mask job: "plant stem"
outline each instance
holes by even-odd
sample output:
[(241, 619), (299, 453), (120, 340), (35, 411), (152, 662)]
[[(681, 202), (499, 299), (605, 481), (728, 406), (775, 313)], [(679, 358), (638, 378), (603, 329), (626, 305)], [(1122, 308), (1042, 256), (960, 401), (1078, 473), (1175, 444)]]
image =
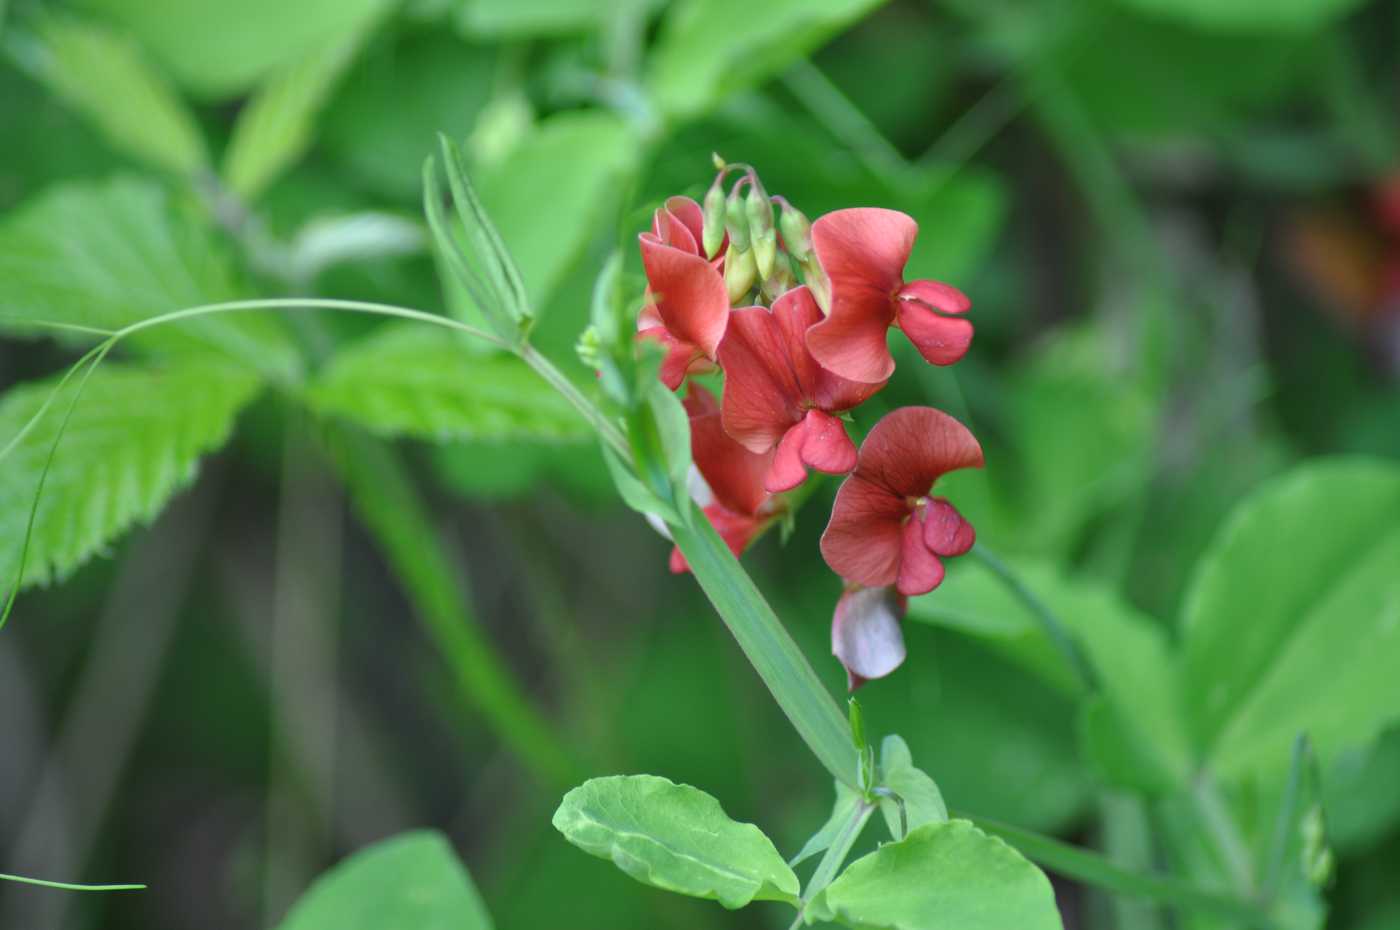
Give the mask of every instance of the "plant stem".
[(1124, 869), (1096, 853), (1064, 843), (1056, 839), (991, 820), (974, 817), (973, 822), (987, 833), (1001, 837), (1033, 861), (1055, 872), (1116, 893), (1154, 899), (1171, 905), (1187, 907), (1241, 922), (1246, 926), (1263, 930), (1274, 926), (1272, 919), (1256, 905), (1243, 898), (1202, 888), (1173, 877)]
[(1048, 606), (1034, 592), (1030, 590), (1008, 566), (982, 544), (978, 542), (970, 552), (1000, 579), (1017, 598), (1027, 606), (1040, 624), (1047, 637), (1088, 692), (1095, 692), (1099, 690), (1097, 673), (1079, 648), (1068, 628)]
[(97, 885), (79, 884), (51, 881), (4, 873), (0, 873), (0, 881), (8, 881), (61, 890), (92, 892), (135, 891), (145, 890), (147, 886), (143, 884), (119, 884)]
[(1251, 854), (1213, 779), (1204, 771), (1195, 779), (1190, 792), (1190, 799), (1202, 823), (1228, 867), (1234, 885), (1244, 893), (1252, 893), (1256, 887)]
[(669, 527), (674, 541), (690, 565), (692, 573), (789, 720), (826, 769), (839, 781), (859, 791), (855, 766), (857, 761), (848, 721), (795, 642), (722, 539), (702, 514), (692, 510), (691, 526), (674, 524)]
[(802, 896), (793, 928), (800, 926), (804, 918), (805, 906), (834, 880), (877, 805), (862, 800), (852, 812), (851, 816), (824, 855), (813, 874)]
[(613, 422), (579, 390), (577, 386), (532, 345), (525, 343), (518, 348), (517, 353), (526, 363), (584, 416), (597, 431), (600, 437), (624, 457), (624, 461), (630, 461), (631, 452), (626, 439), (617, 425)]
[(342, 430), (332, 434), (337, 453), (333, 457), (358, 516), (374, 537), (430, 638), (450, 665), (460, 694), (483, 714), (489, 726), (539, 780), (552, 787), (566, 787), (574, 782), (577, 768), (543, 717), (532, 707), (469, 608), (470, 596), (447, 548), (404, 467), (390, 447), (367, 436)]

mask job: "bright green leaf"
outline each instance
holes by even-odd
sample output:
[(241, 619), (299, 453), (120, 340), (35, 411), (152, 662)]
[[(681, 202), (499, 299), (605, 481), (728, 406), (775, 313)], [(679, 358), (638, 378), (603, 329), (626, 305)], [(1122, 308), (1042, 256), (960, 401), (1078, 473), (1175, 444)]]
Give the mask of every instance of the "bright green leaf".
[(897, 839), (925, 824), (946, 821), (948, 817), (947, 808), (937, 784), (928, 774), (914, 766), (909, 748), (903, 739), (896, 734), (890, 734), (882, 740), (880, 763), (881, 785), (896, 793), (903, 804), (891, 798), (881, 798), (880, 809), (892, 837)]
[(1315, 32), (1360, 6), (1365, 0), (1120, 0), (1126, 5), (1157, 18), (1190, 24), (1205, 30), (1232, 31), (1252, 33), (1292, 33)]
[(571, 842), (591, 854), (611, 861), (636, 880), (673, 892), (716, 900), (729, 909), (742, 907), (754, 899), (796, 902), (800, 882), (768, 838), (756, 826), (730, 820), (715, 798), (698, 789), (651, 775), (596, 777), (568, 793), (553, 817), (553, 825)]
[[(465, 32), (485, 38), (499, 39), (520, 38), (542, 35), (561, 35), (602, 27), (619, 15), (626, 4), (611, 0), (463, 0), (457, 21)], [(650, 6), (655, 4), (655, 0), (632, 0), (634, 5)]]
[(492, 930), (493, 924), (477, 889), (444, 836), (430, 830), (400, 834), (356, 853), (321, 876), (294, 905), (277, 930)]
[(1184, 677), (1191, 724), (1200, 755), (1226, 773), (1283, 768), (1296, 735), (1307, 732), (1326, 766), (1341, 749), (1366, 743), (1400, 715), (1400, 692), (1394, 680), (1400, 652), (1400, 466), (1378, 460), (1338, 459), (1305, 465), (1269, 483), (1241, 504), (1200, 562), (1184, 606)]
[(717, 106), (729, 93), (755, 84), (778, 73), (879, 6), (883, 0), (772, 0), (758, 4), (737, 0), (681, 0), (668, 11), (650, 65), (648, 82), (657, 103), (664, 114), (676, 118), (691, 118)]
[[(233, 276), (228, 259), (208, 231), (187, 213), (177, 210), (161, 187), (148, 181), (117, 179), (103, 182), (72, 182), (49, 189), (0, 220), (0, 331), (28, 335), (64, 335), (59, 331), (26, 325), (26, 321), (44, 321), (112, 330), (174, 310), (244, 297)], [(167, 324), (138, 333), (122, 344), (158, 354), (217, 353), (279, 377), (290, 378), (297, 371), (298, 359), (277, 318), (238, 312)], [(81, 336), (82, 343), (91, 344), (92, 336)]]
[(208, 158), (203, 139), (192, 115), (158, 70), (152, 68), (135, 43), (100, 26), (65, 16), (51, 16), (40, 21), (34, 61), (39, 77), (61, 97), (91, 121), (115, 148), (157, 167), (190, 177), (206, 167)]
[(1062, 926), (1051, 885), (1042, 872), (999, 838), (990, 837), (964, 819), (926, 824), (899, 842), (889, 843), (852, 864), (811, 903), (807, 911), (808, 920), (836, 920), (861, 930), (1009, 930), (1058, 930)]
[[(239, 410), (251, 400), (259, 385), (256, 377), (246, 371), (205, 361), (166, 368), (142, 368), (106, 363), (93, 373), (65, 431), (44, 483), (26, 562), (24, 585), (41, 584), (62, 579), (133, 525), (153, 519), (171, 496), (194, 479), (199, 457), (225, 443)], [(41, 476), (81, 375), (70, 379), (41, 419), (0, 459), (0, 583), (7, 588), (16, 577), (26, 527)], [(0, 450), (8, 447), (55, 391), (57, 378), (20, 385), (0, 397)]]
[(818, 831), (810, 837), (801, 850), (789, 861), (789, 865), (795, 867), (804, 861), (827, 850), (836, 840), (838, 836), (851, 820), (857, 807), (862, 803), (861, 795), (853, 789), (838, 781), (835, 785), (836, 797), (831, 815)]
[(431, 440), (454, 438), (489, 439), (530, 439), (558, 442), (583, 442), (593, 434), (574, 408), (515, 356), (481, 353), (461, 335), (423, 324), (394, 323), (339, 351), (308, 387), (308, 401), (319, 412), (351, 420), (382, 436), (406, 435)]

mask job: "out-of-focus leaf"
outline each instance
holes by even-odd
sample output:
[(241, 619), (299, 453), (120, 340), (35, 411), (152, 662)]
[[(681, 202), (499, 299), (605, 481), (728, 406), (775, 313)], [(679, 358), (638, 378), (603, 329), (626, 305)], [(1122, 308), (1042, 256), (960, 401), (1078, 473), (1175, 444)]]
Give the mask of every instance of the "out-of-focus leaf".
[(1370, 745), (1340, 753), (1323, 781), (1324, 801), (1329, 833), (1336, 847), (1344, 854), (1361, 851), (1382, 839), (1400, 820), (1400, 792), (1395, 789), (1400, 783), (1400, 726), (1393, 725)]
[(303, 0), (291, 8), (279, 0), (245, 0), (236, 4), (214, 0), (145, 0), (136, 4), (125, 0), (79, 0), (76, 5), (128, 30), (161, 61), (182, 85), (204, 98), (227, 98), (249, 89), (261, 78), (330, 42), (352, 34), (379, 13), (387, 0)]
[(1344, 748), (1365, 743), (1400, 715), (1400, 692), (1394, 680), (1400, 654), (1400, 468), (1381, 460), (1338, 459), (1301, 466), (1264, 486), (1242, 503), (1201, 560), (1184, 609), (1184, 686), (1192, 731), (1200, 758), (1229, 774), (1282, 769), (1298, 733), (1309, 734), (1325, 767)]
[(277, 930), (492, 930), (493, 924), (477, 889), (446, 839), (434, 831), (415, 831), (384, 840), (353, 855), (322, 875), (302, 896), (279, 925)]
[[(142, 368), (106, 363), (93, 373), (65, 431), (44, 483), (26, 562), (23, 585), (44, 584), (64, 578), (133, 525), (153, 519), (170, 497), (194, 478), (198, 457), (224, 444), (239, 410), (251, 400), (260, 383), (252, 373), (206, 361), (167, 368)], [(82, 375), (68, 381), (47, 411), (0, 460), (0, 582), (7, 587), (15, 580), (33, 500), (54, 440)], [(0, 397), (0, 449), (5, 449), (56, 390), (57, 378), (20, 385)]]
[(35, 44), (20, 46), (24, 58), (47, 86), (94, 124), (113, 147), (148, 164), (183, 175), (193, 175), (207, 166), (208, 157), (203, 139), (191, 113), (161, 73), (152, 67), (134, 42), (103, 27), (70, 16), (54, 15), (39, 20)]
[(648, 85), (663, 114), (679, 119), (694, 117), (716, 106), (730, 93), (771, 77), (880, 5), (881, 0), (772, 0), (758, 5), (737, 0), (681, 0), (668, 11), (649, 68)]
[[(31, 336), (64, 334), (26, 324), (37, 320), (113, 330), (174, 310), (246, 297), (236, 284), (227, 257), (206, 228), (186, 212), (178, 211), (158, 184), (134, 179), (116, 179), (102, 182), (70, 182), (51, 188), (0, 220), (0, 331)], [(300, 362), (278, 319), (238, 312), (166, 324), (136, 334), (122, 344), (161, 354), (216, 353), (281, 378), (294, 377)]]
[(945, 821), (949, 818), (946, 805), (937, 785), (928, 774), (914, 766), (909, 748), (903, 739), (896, 734), (889, 734), (882, 742), (880, 762), (881, 784), (897, 794), (900, 800), (881, 798), (880, 809), (892, 837), (902, 839), (904, 835), (926, 824)]
[(1062, 926), (1051, 884), (1042, 872), (999, 838), (990, 837), (964, 819), (926, 824), (901, 841), (882, 845), (878, 850), (854, 862), (809, 904), (808, 919), (837, 920), (850, 927), (906, 930), (1058, 930)]
[(800, 889), (798, 879), (770, 841), (756, 826), (730, 820), (715, 798), (698, 789), (651, 775), (596, 777), (568, 793), (553, 817), (553, 825), (572, 843), (595, 856), (608, 859), (638, 881), (681, 894), (717, 900), (728, 909), (741, 907), (756, 899), (795, 902)]
[(311, 142), (317, 116), (361, 44), (361, 33), (357, 30), (348, 36), (339, 36), (271, 74), (239, 113), (224, 159), (222, 173), (231, 190), (246, 200), (254, 200), (291, 165), (299, 159)]
[(290, 248), (290, 266), (296, 279), (310, 282), (325, 269), (343, 263), (372, 260), (414, 254), (423, 250), (425, 237), (420, 223), (394, 214), (368, 211), (340, 216), (322, 217), (311, 221), (299, 230)]
[(471, 35), (492, 39), (515, 39), (533, 36), (561, 35), (598, 28), (623, 13), (627, 5), (647, 7), (656, 5), (656, 0), (517, 0), (461, 0), (457, 20), (462, 29)]
[(463, 343), (464, 336), (417, 323), (394, 323), (338, 352), (309, 386), (306, 398), (317, 411), (351, 420), (382, 436), (406, 435), (431, 440), (455, 438), (484, 439), (528, 439), (580, 443), (592, 435), (588, 425), (568, 403), (514, 355), (484, 355)]
[(1119, 0), (1128, 6), (1160, 19), (1189, 23), (1203, 29), (1252, 33), (1302, 33), (1317, 30), (1358, 8), (1365, 0)]

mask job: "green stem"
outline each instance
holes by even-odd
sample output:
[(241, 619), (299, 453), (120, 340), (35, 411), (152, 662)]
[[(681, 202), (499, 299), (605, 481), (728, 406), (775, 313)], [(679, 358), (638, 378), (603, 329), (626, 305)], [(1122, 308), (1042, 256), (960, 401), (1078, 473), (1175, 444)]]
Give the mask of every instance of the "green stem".
[(839, 781), (859, 791), (856, 774), (856, 757), (849, 725), (846, 718), (802, 652), (735, 557), (704, 516), (692, 509), (690, 526), (670, 525), (671, 536), (691, 567), (691, 571), (784, 713), (825, 768)]
[(97, 885), (68, 883), (45, 880), (4, 873), (0, 873), (0, 881), (8, 881), (61, 890), (89, 892), (135, 891), (145, 890), (147, 886), (143, 884), (119, 884)]
[(1215, 783), (1208, 774), (1203, 772), (1197, 777), (1192, 786), (1190, 798), (1203, 826), (1220, 853), (1236, 887), (1247, 894), (1255, 889), (1255, 880), (1251, 854)]
[(516, 352), (537, 374), (553, 387), (583, 415), (597, 431), (602, 439), (610, 445), (626, 460), (630, 460), (630, 450), (626, 439), (617, 425), (612, 421), (578, 389), (576, 385), (531, 344), (523, 343)]
[(877, 806), (862, 800), (853, 811), (851, 816), (822, 858), (808, 883), (807, 887), (802, 895), (794, 927), (798, 927), (804, 918), (805, 907), (835, 879), (855, 843)]
[(1062, 875), (1120, 894), (1147, 898), (1215, 914), (1253, 928), (1273, 928), (1273, 920), (1256, 905), (1240, 897), (1204, 889), (1174, 877), (1130, 870), (1119, 866), (1100, 855), (1043, 835), (984, 818), (971, 818), (978, 827), (990, 834), (1000, 837), (1035, 862)]
[(1040, 624), (1047, 637), (1080, 681), (1086, 690), (1095, 692), (1099, 690), (1097, 673), (1079, 648), (1068, 628), (1048, 606), (1034, 592), (1030, 590), (1008, 566), (982, 544), (978, 542), (970, 552), (1000, 579), (1017, 598), (1027, 606)]
[(452, 668), (457, 686), (464, 699), (482, 713), (492, 730), (542, 782), (555, 787), (572, 785), (578, 769), (546, 722), (527, 700), (469, 608), (470, 596), (425, 505), (393, 450), (381, 441), (339, 430), (333, 436), (338, 454), (333, 457), (359, 517), (374, 537), (430, 638)]

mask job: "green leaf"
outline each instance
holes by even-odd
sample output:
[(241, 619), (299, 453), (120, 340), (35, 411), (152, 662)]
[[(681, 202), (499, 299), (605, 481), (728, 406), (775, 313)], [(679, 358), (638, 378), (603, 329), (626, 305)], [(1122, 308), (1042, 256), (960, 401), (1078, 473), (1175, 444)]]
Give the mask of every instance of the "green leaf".
[(67, 16), (55, 15), (39, 20), (37, 47), (33, 50), (35, 69), (44, 83), (94, 124), (112, 146), (153, 166), (191, 177), (207, 166), (208, 158), (203, 139), (191, 113), (160, 72), (152, 68), (135, 43), (100, 26)]
[(597, 777), (568, 792), (553, 818), (553, 825), (573, 844), (595, 856), (608, 859), (638, 881), (677, 893), (716, 900), (729, 909), (743, 907), (754, 899), (797, 902), (799, 880), (759, 828), (731, 820), (713, 797), (695, 788), (650, 775)]
[(914, 766), (909, 748), (901, 736), (890, 734), (882, 741), (880, 766), (881, 784), (898, 795), (903, 805), (890, 798), (881, 798), (880, 809), (892, 837), (899, 839), (921, 826), (948, 820), (947, 808), (937, 784), (928, 774)]
[(355, 854), (322, 875), (294, 905), (277, 930), (492, 930), (493, 924), (477, 889), (446, 839), (435, 831), (415, 831), (384, 840)]
[(222, 174), (230, 189), (246, 201), (254, 200), (288, 168), (300, 158), (312, 141), (316, 117), (361, 45), (361, 33), (357, 30), (348, 36), (335, 38), (270, 76), (240, 111), (224, 158)]
[(187, 88), (205, 98), (227, 98), (249, 89), (266, 75), (326, 44), (366, 26), (386, 5), (385, 0), (300, 0), (292, 11), (281, 0), (245, 0), (236, 4), (215, 0), (144, 0), (138, 4), (122, 0), (78, 0), (78, 6), (130, 31)]
[(853, 789), (838, 781), (835, 784), (836, 797), (831, 815), (818, 831), (810, 837), (801, 850), (789, 861), (789, 865), (795, 867), (804, 861), (827, 850), (836, 840), (841, 832), (851, 820), (857, 807), (862, 803), (861, 795)]
[[(34, 327), (33, 320), (113, 330), (171, 311), (245, 296), (236, 284), (227, 257), (204, 227), (187, 213), (177, 211), (160, 185), (130, 178), (100, 182), (72, 182), (53, 187), (2, 218), (0, 228), (0, 331), (30, 336), (55, 334), (54, 330)], [(238, 312), (163, 325), (135, 334), (122, 345), (157, 354), (217, 353), (284, 380), (294, 377), (300, 364), (277, 318)]]
[(1119, 0), (1128, 6), (1162, 20), (1173, 20), (1209, 30), (1261, 33), (1293, 33), (1316, 32), (1362, 5), (1363, 0)]
[(1400, 467), (1379, 460), (1337, 459), (1304, 465), (1262, 487), (1241, 504), (1201, 560), (1184, 607), (1184, 678), (1190, 723), (1201, 759), (1232, 775), (1256, 769), (1283, 770), (1295, 736), (1307, 732), (1326, 767), (1341, 749), (1366, 743), (1400, 715), (1400, 690), (1394, 686), (1395, 669), (1400, 666), (1400, 500)]
[(880, 0), (773, 0), (758, 4), (735, 0), (682, 0), (668, 10), (648, 70), (648, 84), (658, 106), (668, 116), (678, 119), (691, 118), (717, 106), (727, 95), (775, 75), (882, 4)]
[[(493, 39), (516, 39), (534, 36), (564, 35), (605, 26), (629, 4), (610, 0), (465, 0), (456, 20), (463, 30), (475, 36)], [(645, 7), (655, 5), (657, 0), (641, 0), (630, 5)]]
[(836, 920), (861, 930), (1009, 930), (1057, 930), (1062, 926), (1051, 885), (1042, 872), (999, 838), (990, 837), (964, 819), (926, 824), (901, 841), (885, 845), (853, 863), (807, 907), (808, 920)]
[(514, 355), (483, 354), (463, 336), (421, 324), (392, 323), (336, 353), (308, 387), (307, 398), (312, 407), (322, 413), (351, 420), (382, 436), (406, 435), (436, 441), (455, 438), (506, 440), (524, 438), (555, 442), (586, 442), (592, 435), (588, 425), (568, 403)]
[[(136, 523), (151, 521), (171, 496), (194, 479), (199, 457), (225, 443), (239, 410), (253, 399), (259, 380), (247, 371), (205, 362), (161, 368), (143, 368), (106, 363), (92, 374), (58, 447), (43, 486), (26, 563), (23, 585), (44, 584), (63, 578)], [(54, 440), (82, 375), (77, 375), (66, 384), (46, 412), (0, 460), (0, 586), (14, 581), (35, 495)], [(56, 390), (57, 378), (16, 386), (0, 398), (0, 450), (8, 447)]]

